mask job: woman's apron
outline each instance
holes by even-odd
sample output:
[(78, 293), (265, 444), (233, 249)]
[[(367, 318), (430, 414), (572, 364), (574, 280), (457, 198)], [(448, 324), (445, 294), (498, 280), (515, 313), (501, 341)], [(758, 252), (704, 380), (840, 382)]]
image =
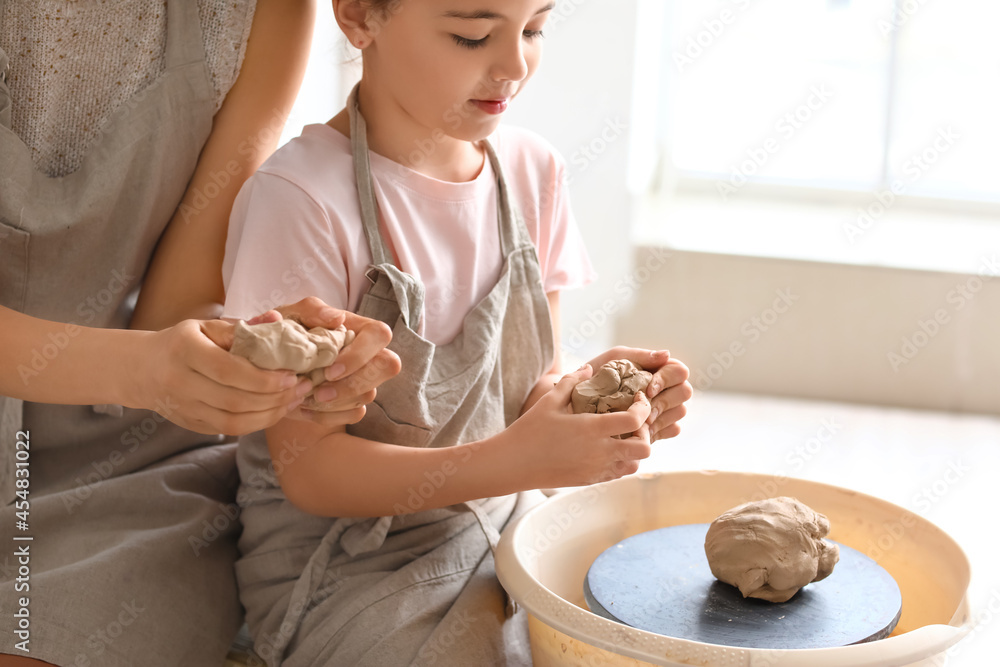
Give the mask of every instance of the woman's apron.
[[(218, 446), (219, 439), (183, 430), (154, 412), (109, 406), (46, 405), (0, 397), (0, 523), (6, 536), (15, 524), (14, 452), (16, 431), (30, 432), (30, 510), (25, 544), (30, 550), (30, 591), (15, 592), (16, 568), (0, 554), (0, 652), (26, 655), (13, 645), (21, 640), (11, 630), (15, 601), (29, 597), (31, 657), (58, 664), (143, 665), (219, 665), (241, 622), (233, 568), (238, 520), (232, 497), (235, 489), (234, 445)], [(70, 325), (127, 329), (138, 289), (160, 235), (179, 204), (213, 124), (215, 95), (206, 64), (197, 3), (169, 2), (165, 69), (158, 79), (115, 112), (78, 170), (56, 179), (35, 170), (29, 150), (10, 129), (10, 94), (0, 80), (0, 304), (26, 314), (69, 324), (38, 345), (29, 364), (16, 370), (26, 384), (49, 371), (49, 361), (74, 342), (79, 330)], [(159, 412), (170, 411), (170, 398), (163, 397)], [(6, 68), (7, 54), (0, 50), (0, 72)]]
[[(429, 471), (396, 516), (367, 519), (323, 519), (298, 512), (273, 486), (265, 490), (262, 475), (276, 485), (261, 433), (241, 443), (240, 460), (245, 530), (237, 572), (257, 652), (273, 666), (340, 665), (387, 667), (394, 665), (530, 665), (525, 613), (516, 613), (495, 577), (492, 554), (500, 529), (542, 497), (536, 492), (476, 501), (443, 509), (418, 511), (445, 478), (447, 471)], [(497, 181), (500, 242), (505, 263), (496, 287), (466, 316), (462, 332), (447, 345), (436, 345), (414, 333), (423, 310), (424, 285), (397, 267), (380, 229), (371, 176), (364, 120), (357, 108), (357, 87), (348, 102), (352, 147), (363, 225), (373, 259), (369, 275), (372, 284), (357, 313), (386, 322), (394, 332), (390, 348), (402, 358), (401, 374), (381, 385), (363, 420), (347, 429), (352, 435), (412, 447), (442, 447), (484, 439), (503, 430), (518, 417), (526, 397), (553, 360), (552, 326), (535, 247), (513, 206), (497, 156), (488, 142), (483, 142)]]

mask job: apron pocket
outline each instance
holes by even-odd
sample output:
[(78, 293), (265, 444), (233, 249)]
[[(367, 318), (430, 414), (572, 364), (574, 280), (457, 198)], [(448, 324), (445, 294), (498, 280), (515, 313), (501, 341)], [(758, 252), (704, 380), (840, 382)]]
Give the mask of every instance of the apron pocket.
[(0, 304), (18, 312), (23, 312), (27, 285), (29, 233), (8, 224), (4, 220), (0, 220)]
[(368, 404), (365, 417), (358, 424), (348, 425), (347, 432), (352, 435), (376, 441), (405, 446), (418, 447), (425, 447), (430, 443), (433, 434), (430, 428), (394, 420), (377, 397), (372, 403)]
[[(21, 400), (5, 396), (0, 396), (0, 453), (0, 505), (8, 505), (14, 501), (16, 496), (16, 456), (17, 442), (23, 442), (22, 438), (17, 437), (22, 425), (22, 408), (23, 404)], [(30, 447), (30, 438), (27, 445)]]

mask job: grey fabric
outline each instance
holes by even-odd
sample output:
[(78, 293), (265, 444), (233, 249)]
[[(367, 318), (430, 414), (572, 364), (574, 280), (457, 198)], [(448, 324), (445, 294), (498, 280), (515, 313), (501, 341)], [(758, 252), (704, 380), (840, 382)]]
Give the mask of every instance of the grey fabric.
[[(241, 618), (232, 565), (236, 557), (235, 446), (179, 428), (154, 412), (105, 406), (46, 405), (1, 398), (0, 524), (6, 530), (15, 523), (10, 458), (15, 430), (30, 432), (30, 545), (30, 592), (14, 591), (17, 568), (0, 556), (0, 652), (19, 654), (11, 627), (17, 597), (28, 595), (31, 623), (30, 656), (59, 665), (161, 666), (220, 665)], [(168, 3), (167, 66), (162, 76), (115, 113), (78, 171), (56, 179), (34, 170), (28, 149), (8, 127), (0, 125), (0, 304), (37, 317), (68, 323), (58, 335), (40, 345), (30, 365), (15, 369), (26, 384), (47, 371), (49, 359), (74, 342), (79, 326), (127, 328), (135, 297), (157, 241), (181, 199), (212, 126), (214, 95), (205, 62), (196, 3), (172, 2)], [(5, 85), (0, 84), (0, 109), (10, 102)], [(172, 402), (164, 397), (158, 412), (170, 413)]]
[[(342, 665), (389, 667), (397, 665), (526, 665), (531, 663), (524, 611), (513, 615), (495, 575), (490, 545), (504, 526), (543, 498), (539, 492), (487, 499), (462, 506), (418, 511), (435, 488), (433, 472), (395, 516), (364, 519), (314, 517), (298, 511), (281, 493), (262, 433), (242, 438), (238, 455), (244, 527), (236, 573), (257, 653), (271, 666)], [(394, 265), (386, 242), (379, 232), (377, 203), (372, 191), (364, 120), (357, 110), (357, 88), (347, 103), (352, 122), (352, 145), (364, 228), (374, 260), (369, 275), (373, 283), (361, 302), (359, 313), (385, 322), (393, 329), (391, 348), (402, 358), (401, 374), (383, 384), (363, 420), (347, 429), (358, 437), (413, 447), (444, 447), (478, 440), (499, 432), (516, 419), (531, 388), (552, 363), (554, 348), (548, 303), (543, 290), (537, 252), (515, 211), (495, 152), (486, 141), (486, 151), (497, 178), (498, 222), (505, 265), (496, 286), (467, 316), (461, 334), (447, 345), (435, 345), (415, 333), (424, 295), (423, 284)]]

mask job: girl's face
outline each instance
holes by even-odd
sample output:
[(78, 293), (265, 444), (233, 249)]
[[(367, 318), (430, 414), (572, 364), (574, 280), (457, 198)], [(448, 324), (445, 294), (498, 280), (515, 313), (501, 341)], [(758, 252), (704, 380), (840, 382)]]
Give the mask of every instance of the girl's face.
[(385, 12), (374, 11), (369, 15), (368, 30), (372, 42), (364, 51), (364, 78), (380, 91), (379, 96), (392, 101), (400, 111), (434, 135), (444, 135), (468, 141), (477, 141), (493, 132), (509, 103), (520, 91), (537, 68), (542, 52), (542, 29), (554, 4), (551, 0), (404, 0), (391, 2)]

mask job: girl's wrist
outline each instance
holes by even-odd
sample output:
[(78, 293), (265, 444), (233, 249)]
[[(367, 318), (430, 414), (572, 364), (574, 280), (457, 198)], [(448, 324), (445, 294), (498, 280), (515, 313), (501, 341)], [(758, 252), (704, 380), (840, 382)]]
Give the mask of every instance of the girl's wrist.
[(485, 477), (483, 485), (490, 489), (487, 497), (507, 495), (517, 492), (540, 488), (540, 483), (537, 479), (539, 471), (538, 467), (522, 446), (524, 441), (509, 427), (503, 431), (481, 441), (467, 445), (473, 450), (473, 456), (478, 457)]

